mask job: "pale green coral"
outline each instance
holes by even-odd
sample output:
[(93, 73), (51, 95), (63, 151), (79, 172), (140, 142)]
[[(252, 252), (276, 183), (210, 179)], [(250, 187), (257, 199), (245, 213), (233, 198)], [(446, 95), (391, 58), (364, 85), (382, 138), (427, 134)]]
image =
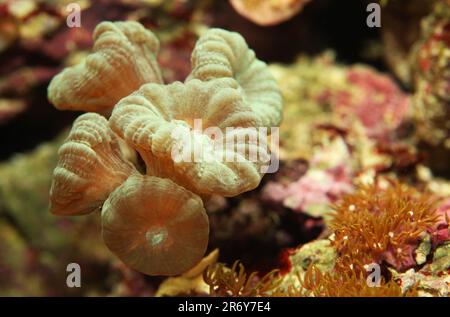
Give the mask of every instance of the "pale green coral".
[(433, 256), (433, 260), (430, 266), (431, 271), (435, 273), (439, 272), (443, 272), (449, 270), (450, 268), (450, 242), (447, 242), (447, 243), (443, 245), (438, 247), (435, 251)]

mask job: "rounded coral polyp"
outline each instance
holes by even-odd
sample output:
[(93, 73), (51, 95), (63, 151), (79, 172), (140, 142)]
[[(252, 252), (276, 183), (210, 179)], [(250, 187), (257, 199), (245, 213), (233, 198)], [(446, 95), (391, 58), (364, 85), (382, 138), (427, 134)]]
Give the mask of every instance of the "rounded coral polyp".
[[(176, 82), (168, 85), (146, 84), (130, 96), (123, 98), (115, 107), (109, 122), (113, 131), (139, 152), (146, 165), (147, 174), (168, 178), (180, 185), (197, 194), (204, 195), (216, 194), (226, 196), (234, 196), (257, 187), (262, 177), (260, 170), (261, 161), (252, 162), (247, 154), (242, 161), (221, 159), (213, 156), (214, 145), (226, 145), (227, 138), (236, 139), (236, 146), (228, 149), (223, 147), (221, 149), (228, 154), (238, 156), (238, 148), (247, 147), (255, 153), (268, 153), (267, 145), (261, 141), (253, 144), (249, 141), (257, 136), (257, 130), (252, 128), (260, 123), (258, 115), (243, 99), (239, 92), (238, 82), (231, 78), (221, 78), (205, 82), (193, 78), (186, 83)], [(205, 134), (203, 129), (197, 133), (189, 127), (189, 123), (196, 119), (202, 122), (202, 128), (214, 127), (222, 133), (220, 139), (214, 140)], [(192, 159), (195, 149), (195, 140), (202, 140), (211, 145), (200, 148), (203, 157), (210, 155), (211, 160), (202, 159), (196, 160)], [(188, 159), (175, 160), (173, 154), (178, 146), (191, 155)], [(227, 132), (227, 127), (243, 127), (232, 132)], [(188, 117), (188, 122), (180, 120)]]
[(202, 81), (210, 81), (221, 78), (233, 78), (239, 83), (239, 90), (242, 95), (244, 100), (251, 108), (260, 121), (260, 126), (269, 127), (278, 126), (282, 119), (281, 111), (283, 102), (278, 86), (273, 76), (264, 62), (256, 58), (255, 52), (249, 48), (244, 38), (239, 33), (226, 31), (221, 29), (214, 28), (207, 31), (197, 42), (191, 57), (192, 67), (192, 71), (187, 80), (198, 79)]
[(180, 274), (191, 268), (202, 259), (207, 246), (209, 231), (209, 222), (200, 197), (169, 180), (156, 177), (135, 174), (114, 191), (104, 205), (102, 210), (103, 238), (108, 248), (125, 263), (134, 269), (149, 275), (173, 275)]
[(72, 129), (66, 141), (58, 151), (59, 159), (58, 164), (53, 173), (53, 178), (50, 193), (50, 212), (59, 215), (80, 215), (99, 210), (111, 191), (124, 182), (135, 169), (131, 163), (125, 158), (120, 147), (120, 141), (116, 134), (109, 128), (107, 120), (103, 117), (94, 113), (89, 113), (81, 116), (75, 121)]
[(81, 63), (72, 67), (69, 67), (53, 78), (48, 88), (48, 98), (58, 109), (67, 110), (76, 110), (97, 112), (107, 115), (118, 101), (140, 87), (142, 84), (152, 82), (162, 83), (162, 76), (156, 60), (156, 56), (159, 50), (159, 41), (151, 31), (145, 29), (141, 24), (131, 21), (125, 22), (103, 22), (98, 25), (94, 32), (95, 45), (91, 54)]

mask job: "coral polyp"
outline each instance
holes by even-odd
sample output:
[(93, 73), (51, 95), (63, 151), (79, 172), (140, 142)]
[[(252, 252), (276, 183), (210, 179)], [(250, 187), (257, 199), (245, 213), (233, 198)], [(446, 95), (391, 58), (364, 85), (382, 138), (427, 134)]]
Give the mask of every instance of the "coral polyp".
[(413, 287), (404, 294), (401, 287), (395, 281), (391, 280), (387, 282), (383, 279), (380, 280), (378, 285), (374, 286), (367, 282), (364, 274), (353, 272), (340, 273), (336, 272), (323, 272), (314, 266), (310, 266), (306, 272), (303, 278), (299, 277), (303, 296), (326, 297), (410, 297), (414, 297), (418, 296), (417, 288)]
[(257, 272), (247, 273), (243, 264), (237, 261), (229, 268), (222, 263), (216, 263), (208, 267), (203, 273), (203, 278), (210, 288), (210, 294), (220, 296), (249, 297), (254, 297), (269, 296), (277, 292), (282, 281), (277, 270), (274, 270), (259, 278)]
[(436, 199), (425, 193), (421, 193), (408, 185), (395, 182), (393, 184), (379, 185), (368, 185), (360, 187), (355, 193), (345, 196), (342, 201), (335, 205), (333, 217), (330, 226), (334, 233), (333, 244), (338, 253), (336, 265), (340, 271), (364, 271), (366, 266), (374, 263), (379, 264), (385, 262), (399, 270), (404, 270), (415, 265), (414, 252), (425, 234), (432, 231), (438, 221), (440, 216), (437, 210)]

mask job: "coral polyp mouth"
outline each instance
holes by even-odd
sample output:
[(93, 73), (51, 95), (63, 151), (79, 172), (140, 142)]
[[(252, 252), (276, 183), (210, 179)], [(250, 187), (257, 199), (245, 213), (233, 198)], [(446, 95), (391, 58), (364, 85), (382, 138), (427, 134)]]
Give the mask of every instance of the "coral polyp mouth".
[(148, 243), (153, 247), (161, 247), (165, 245), (169, 242), (168, 231), (163, 228), (158, 227), (155, 227), (148, 229), (145, 234), (145, 237)]
[(167, 179), (137, 174), (130, 177), (112, 193), (104, 205), (102, 211), (102, 232), (103, 238), (108, 248), (130, 267), (148, 275), (175, 275), (183, 273), (200, 261), (207, 247), (209, 234), (209, 221), (200, 198), (191, 192)]

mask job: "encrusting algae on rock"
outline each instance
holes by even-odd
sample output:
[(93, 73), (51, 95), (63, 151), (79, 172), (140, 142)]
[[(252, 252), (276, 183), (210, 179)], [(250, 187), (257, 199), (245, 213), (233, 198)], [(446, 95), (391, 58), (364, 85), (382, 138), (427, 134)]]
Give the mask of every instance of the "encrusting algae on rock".
[[(59, 151), (59, 161), (54, 173), (51, 194), (51, 211), (61, 215), (80, 215), (102, 209), (103, 239), (110, 250), (132, 268), (149, 275), (176, 275), (187, 271), (202, 259), (208, 243), (209, 224), (202, 200), (213, 194), (234, 196), (257, 187), (264, 173), (259, 163), (244, 158), (248, 151), (255, 151), (266, 158), (271, 158), (266, 142), (255, 144), (245, 137), (256, 132), (255, 128), (277, 126), (281, 120), (282, 99), (276, 83), (264, 62), (260, 61), (239, 34), (213, 28), (200, 37), (192, 54), (192, 71), (185, 81), (164, 85), (155, 60), (159, 45), (155, 36), (136, 22), (103, 22), (98, 25), (94, 33), (94, 52), (81, 63), (65, 70), (54, 78), (48, 89), (49, 100), (59, 108), (64, 109), (99, 112), (81, 115), (75, 122), (70, 135)], [(195, 129), (196, 120), (201, 120), (205, 128), (215, 127), (221, 132), (234, 127), (232, 134), (240, 141), (231, 149), (233, 158), (243, 156), (239, 160), (223, 161), (214, 157), (211, 146), (202, 147), (202, 154), (214, 160), (186, 161), (175, 159), (172, 153), (177, 149), (190, 155), (194, 150), (191, 145), (181, 144), (172, 133), (177, 132), (191, 141), (209, 145), (222, 141)]]
[(413, 57), (413, 63), (415, 90), (413, 101), (415, 118), (417, 122), (417, 136), (424, 144), (426, 149), (430, 154), (430, 164), (433, 169), (440, 173), (448, 172), (448, 162), (450, 158), (450, 1), (439, 1), (431, 14), (422, 21), (422, 29), (421, 38), (415, 46)]

